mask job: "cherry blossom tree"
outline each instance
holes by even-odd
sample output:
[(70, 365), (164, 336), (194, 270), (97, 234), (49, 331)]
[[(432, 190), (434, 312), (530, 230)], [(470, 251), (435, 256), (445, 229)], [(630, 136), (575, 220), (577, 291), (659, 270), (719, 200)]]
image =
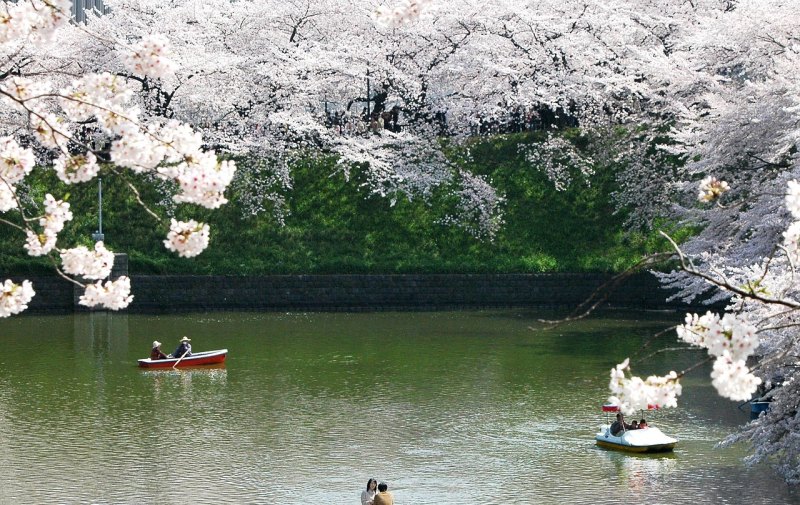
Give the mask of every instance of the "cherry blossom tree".
[[(798, 236), (798, 140), (800, 136), (800, 81), (795, 70), (800, 67), (800, 17), (793, 7), (781, 2), (730, 2), (696, 17), (681, 36), (670, 40), (669, 49), (681, 63), (661, 79), (665, 106), (673, 129), (662, 149), (684, 160), (667, 181), (674, 194), (669, 216), (703, 228), (694, 238), (676, 248), (683, 269), (661, 276), (667, 285), (679, 289), (677, 296), (688, 301), (712, 291), (711, 301), (729, 300), (725, 313), (689, 314), (677, 334), (683, 342), (706, 348), (713, 365), (711, 380), (720, 395), (735, 401), (748, 401), (762, 384), (769, 391), (770, 411), (728, 438), (725, 442), (749, 441), (753, 450), (747, 461), (771, 463), (789, 483), (800, 484), (800, 446), (794, 436), (798, 425), (797, 365), (799, 353), (797, 337), (798, 288), (795, 276)], [(628, 374), (628, 361), (612, 370), (611, 389), (623, 404), (640, 406), (642, 398), (664, 393), (670, 405), (680, 392), (679, 373), (644, 381)], [(649, 179), (654, 170), (642, 165), (635, 168), (643, 181)]]
[[(89, 182), (105, 167), (111, 174), (122, 176), (124, 172), (145, 173), (174, 182), (179, 189), (173, 200), (179, 203), (190, 203), (213, 209), (225, 203), (224, 191), (233, 177), (235, 166), (231, 161), (218, 161), (214, 154), (202, 149), (203, 139), (186, 124), (175, 121), (153, 121), (143, 116), (139, 107), (132, 103), (133, 91), (121, 76), (101, 71), (86, 74), (65, 44), (90, 36), (119, 52), (119, 64), (132, 74), (147, 79), (161, 79), (173, 73), (176, 67), (169, 55), (167, 39), (154, 34), (130, 43), (107, 37), (101, 38), (70, 22), (70, 2), (65, 0), (27, 0), (18, 2), (5, 2), (0, 11), (0, 49), (3, 53), (0, 87), (2, 130), (0, 141), (0, 212), (4, 212), (3, 223), (17, 229), (24, 238), (24, 248), (30, 256), (49, 256), (60, 275), (85, 288), (80, 304), (117, 310), (131, 303), (130, 281), (126, 276), (104, 282), (113, 267), (114, 255), (99, 241), (92, 250), (82, 246), (67, 248), (59, 244), (58, 235), (73, 216), (68, 203), (48, 193), (43, 202), (33, 202), (25, 192), (25, 177), (30, 174), (37, 162), (48, 165), (65, 185)], [(208, 226), (192, 221), (184, 223), (173, 220), (165, 245), (185, 256), (198, 255), (208, 243)], [(29, 280), (19, 284), (5, 279), (0, 297), (0, 318), (25, 310), (35, 293)], [(81, 134), (86, 125), (92, 125), (92, 137)]]
[[(604, 124), (627, 128), (628, 134), (601, 136), (607, 145), (594, 147), (594, 156), (622, 162), (618, 205), (632, 209), (632, 224), (652, 224), (655, 216), (702, 228), (698, 234), (682, 245), (672, 244), (683, 268), (661, 276), (667, 286), (679, 289), (677, 297), (688, 301), (705, 294), (711, 302), (728, 300), (725, 313), (688, 314), (677, 330), (679, 341), (708, 350), (712, 384), (723, 397), (743, 402), (758, 394), (759, 386), (780, 386), (766, 393), (771, 405), (770, 411), (728, 438), (725, 443), (748, 441), (754, 448), (748, 462), (770, 462), (789, 483), (800, 484), (800, 445), (796, 440), (799, 418), (797, 313), (800, 293), (795, 279), (800, 233), (798, 141), (800, 137), (800, 17), (794, 5), (778, 1), (697, 1), (680, 3), (638, 2), (634, 5), (608, 1), (593, 6), (570, 2), (517, 4), (495, 11), (487, 7), (481, 33), (494, 35), (492, 49), (479, 58), (496, 64), (495, 73), (480, 73), (484, 66), (471, 66), (473, 81), (457, 88), (469, 97), (472, 86), (486, 86), (490, 93), (473, 93), (482, 100), (462, 109), (467, 116), (490, 96), (502, 97), (497, 103), (533, 103), (550, 99), (554, 109), (574, 111), (584, 130), (604, 131)], [(627, 359), (611, 370), (611, 400), (628, 412), (652, 404), (675, 407), (682, 390), (680, 379), (695, 368), (642, 378), (631, 374), (632, 364)], [(564, 155), (581, 167), (580, 155), (558, 137), (551, 137), (546, 151), (523, 152), (529, 161), (547, 172), (557, 186), (568, 188), (569, 181), (554, 161)], [(388, 25), (403, 26), (423, 18), (407, 2), (394, 10), (381, 11)], [(504, 39), (511, 47), (497, 50)], [(436, 1), (423, 7), (437, 9)]]

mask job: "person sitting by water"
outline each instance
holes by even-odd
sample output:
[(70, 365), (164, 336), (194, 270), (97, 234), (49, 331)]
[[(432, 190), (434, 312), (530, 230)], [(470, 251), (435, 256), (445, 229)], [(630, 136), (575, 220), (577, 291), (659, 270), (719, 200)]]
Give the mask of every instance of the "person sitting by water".
[(615, 422), (610, 425), (610, 431), (613, 436), (619, 436), (618, 434), (627, 430), (631, 428), (631, 426), (624, 422), (624, 417), (622, 413), (617, 413)]
[(643, 418), (642, 418), (639, 423), (639, 429), (644, 429), (648, 428), (648, 425), (645, 419)]
[(377, 482), (375, 478), (370, 478), (367, 483), (366, 490), (361, 492), (361, 505), (373, 505), (373, 501), (376, 494)]
[(168, 359), (167, 355), (162, 352), (161, 348), (160, 348), (162, 344), (155, 340), (152, 344), (152, 348), (150, 358), (152, 360), (157, 360)]
[(630, 430), (636, 430), (640, 428), (640, 427), (637, 421), (635, 420), (633, 420), (630, 426)]
[(380, 483), (377, 488), (378, 492), (375, 496), (373, 502), (374, 505), (394, 505), (393, 496), (388, 490), (388, 485), (385, 483)]
[(174, 358), (180, 358), (186, 356), (186, 357), (191, 356), (191, 344), (188, 343), (192, 340), (187, 337), (183, 336), (177, 349), (170, 355)]

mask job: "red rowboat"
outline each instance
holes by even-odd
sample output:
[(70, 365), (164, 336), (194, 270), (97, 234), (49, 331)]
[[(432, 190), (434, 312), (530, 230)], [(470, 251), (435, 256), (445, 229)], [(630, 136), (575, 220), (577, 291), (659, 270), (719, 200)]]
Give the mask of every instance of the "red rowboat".
[(194, 353), (190, 356), (187, 356), (182, 359), (176, 358), (172, 358), (157, 360), (152, 360), (149, 358), (138, 360), (139, 367), (148, 368), (172, 368), (177, 363), (177, 367), (180, 368), (223, 363), (226, 357), (227, 349), (218, 350)]

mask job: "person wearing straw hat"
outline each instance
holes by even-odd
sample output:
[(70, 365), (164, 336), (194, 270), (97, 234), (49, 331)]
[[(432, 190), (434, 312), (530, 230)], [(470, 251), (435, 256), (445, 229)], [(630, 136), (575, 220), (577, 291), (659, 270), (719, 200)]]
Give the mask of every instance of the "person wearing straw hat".
[(150, 358), (151, 360), (155, 360), (168, 359), (167, 355), (162, 352), (161, 347), (161, 343), (157, 341), (153, 341), (152, 348)]
[(185, 355), (186, 357), (191, 356), (191, 344), (188, 342), (192, 341), (187, 336), (183, 336), (177, 349), (170, 355), (174, 358), (181, 358)]

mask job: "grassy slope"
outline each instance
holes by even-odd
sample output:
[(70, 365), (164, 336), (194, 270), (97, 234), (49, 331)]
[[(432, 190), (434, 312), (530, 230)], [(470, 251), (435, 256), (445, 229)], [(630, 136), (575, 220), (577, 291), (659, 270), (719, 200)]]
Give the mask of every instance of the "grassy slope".
[[(195, 208), (181, 209), (182, 217), (207, 221), (212, 227), (212, 245), (199, 257), (189, 260), (176, 257), (161, 245), (167, 228), (140, 210), (121, 182), (107, 177), (104, 181), (104, 231), (109, 249), (130, 254), (132, 273), (226, 273), (231, 274), (310, 273), (617, 271), (623, 269), (660, 244), (652, 238), (624, 234), (621, 229), (623, 217), (614, 215), (609, 195), (614, 188), (614, 176), (609, 170), (599, 170), (590, 185), (576, 181), (568, 191), (557, 192), (542, 172), (526, 164), (517, 153), (517, 142), (533, 139), (519, 136), (488, 139), (474, 144), (470, 170), (486, 176), (505, 196), (504, 225), (493, 242), (479, 241), (457, 227), (440, 224), (443, 216), (457, 212), (446, 188), (434, 193), (427, 202), (400, 197), (393, 207), (388, 199), (372, 196), (358, 184), (363, 176), (356, 170), (348, 183), (342, 175), (331, 176), (335, 159), (322, 157), (293, 165), (294, 189), (286, 194), (289, 211), (285, 226), (277, 225), (269, 213), (244, 218), (233, 194), (229, 204), (213, 212)], [(63, 237), (90, 244), (89, 238), (96, 226), (96, 184), (60, 189), (57, 196), (69, 192), (75, 219)], [(0, 231), (0, 273), (49, 271), (46, 262), (25, 257), (18, 231), (3, 226)], [(53, 184), (53, 177), (39, 172), (32, 177), (35, 196), (39, 201), (47, 184)], [(145, 191), (142, 199), (150, 202), (158, 200), (154, 191)]]

